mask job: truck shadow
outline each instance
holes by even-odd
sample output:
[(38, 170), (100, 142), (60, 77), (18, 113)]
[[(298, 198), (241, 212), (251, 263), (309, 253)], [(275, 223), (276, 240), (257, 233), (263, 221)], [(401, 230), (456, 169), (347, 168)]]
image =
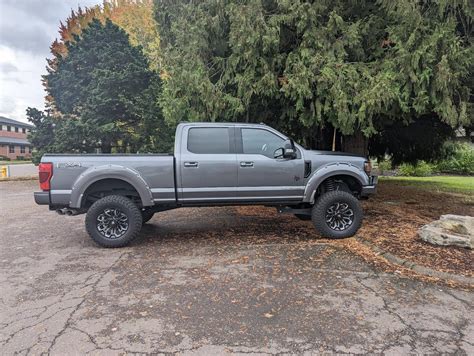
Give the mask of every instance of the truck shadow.
[(162, 244), (181, 242), (198, 242), (202, 244), (247, 244), (292, 243), (304, 241), (322, 240), (329, 241), (318, 235), (310, 221), (302, 221), (292, 215), (286, 214), (278, 214), (274, 208), (254, 206), (246, 207), (221, 207), (199, 208), (183, 208), (156, 214), (148, 223), (143, 226), (140, 236), (134, 241), (134, 245), (140, 245), (158, 242)]

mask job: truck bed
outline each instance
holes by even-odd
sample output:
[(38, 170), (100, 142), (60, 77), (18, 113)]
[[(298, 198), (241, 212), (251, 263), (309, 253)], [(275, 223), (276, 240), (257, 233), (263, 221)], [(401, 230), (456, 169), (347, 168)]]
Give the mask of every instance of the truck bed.
[(40, 162), (52, 162), (54, 172), (51, 180), (50, 201), (52, 206), (58, 206), (74, 204), (71, 200), (74, 190), (80, 186), (87, 186), (97, 180), (105, 178), (110, 179), (116, 178), (124, 180), (135, 186), (134, 180), (139, 180), (149, 188), (154, 202), (175, 201), (174, 156), (167, 154), (45, 154)]

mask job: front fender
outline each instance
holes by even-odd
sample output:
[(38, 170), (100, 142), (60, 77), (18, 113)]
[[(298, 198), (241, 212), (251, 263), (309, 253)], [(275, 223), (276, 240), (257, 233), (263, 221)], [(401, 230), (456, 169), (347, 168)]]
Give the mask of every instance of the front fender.
[(71, 193), (70, 204), (70, 208), (80, 208), (82, 203), (83, 196), (86, 190), (91, 184), (104, 179), (116, 179), (124, 181), (133, 186), (139, 195), (143, 206), (152, 206), (154, 203), (151, 191), (148, 185), (138, 172), (130, 168), (111, 164), (107, 165), (104, 165), (91, 167), (82, 173), (73, 184)]
[(331, 163), (317, 169), (310, 177), (306, 185), (303, 200), (305, 202), (314, 203), (314, 195), (317, 189), (322, 182), (326, 179), (332, 176), (341, 175), (347, 175), (355, 178), (362, 186), (369, 185), (369, 179), (367, 175), (363, 170), (356, 166), (350, 163)]

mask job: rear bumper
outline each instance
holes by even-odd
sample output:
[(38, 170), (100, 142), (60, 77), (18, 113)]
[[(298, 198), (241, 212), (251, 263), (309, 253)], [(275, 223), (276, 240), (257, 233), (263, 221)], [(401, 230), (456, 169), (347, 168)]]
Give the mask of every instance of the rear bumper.
[(364, 186), (362, 187), (361, 196), (363, 197), (367, 197), (371, 195), (376, 193), (377, 190), (378, 176), (373, 176), (369, 177), (369, 185)]
[(34, 199), (37, 205), (50, 205), (50, 196), (49, 192), (34, 192)]

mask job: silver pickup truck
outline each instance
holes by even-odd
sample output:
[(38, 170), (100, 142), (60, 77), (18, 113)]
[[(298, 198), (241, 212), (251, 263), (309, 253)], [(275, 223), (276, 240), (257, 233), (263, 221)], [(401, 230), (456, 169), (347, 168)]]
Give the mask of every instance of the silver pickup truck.
[(81, 155), (61, 154), (47, 154), (42, 157), (39, 167), (39, 179), (41, 192), (34, 192), (36, 204), (43, 204), (63, 215), (74, 215), (86, 213), (85, 223), (87, 231), (94, 241), (103, 247), (122, 247), (131, 242), (141, 230), (141, 226), (157, 212), (183, 207), (231, 205), (263, 205), (276, 207), (279, 212), (291, 213), (303, 220), (311, 220), (322, 237), (342, 238), (354, 235), (361, 225), (363, 214), (359, 200), (376, 192), (377, 176), (371, 176), (370, 162), (364, 157), (343, 153), (307, 150), (272, 128), (262, 124), (218, 123), (183, 123), (178, 125), (176, 132), (174, 154), (132, 154), (128, 155), (92, 154)]

